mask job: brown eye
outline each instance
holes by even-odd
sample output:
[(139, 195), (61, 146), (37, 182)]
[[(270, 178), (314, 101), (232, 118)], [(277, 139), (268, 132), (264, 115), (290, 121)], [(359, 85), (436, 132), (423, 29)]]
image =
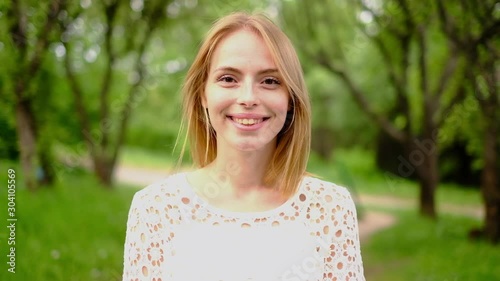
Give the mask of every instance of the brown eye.
[(280, 85), (280, 81), (278, 79), (274, 78), (268, 78), (264, 79), (263, 83), (269, 85), (274, 85), (272, 84)]
[(220, 82), (227, 83), (233, 83), (237, 81), (232, 77), (227, 75), (225, 75), (221, 77), (217, 80)]

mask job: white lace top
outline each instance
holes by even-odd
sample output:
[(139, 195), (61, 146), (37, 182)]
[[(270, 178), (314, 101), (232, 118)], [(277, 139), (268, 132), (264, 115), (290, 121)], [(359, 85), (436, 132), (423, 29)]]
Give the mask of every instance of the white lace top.
[(348, 192), (345, 188), (311, 177), (304, 178), (296, 194), (276, 209), (260, 212), (231, 212), (209, 205), (197, 195), (188, 182), (185, 173), (179, 173), (171, 176), (136, 193), (132, 202), (128, 219), (124, 255), (124, 267), (123, 280), (188, 281), (273, 281), (364, 280), (355, 206)]

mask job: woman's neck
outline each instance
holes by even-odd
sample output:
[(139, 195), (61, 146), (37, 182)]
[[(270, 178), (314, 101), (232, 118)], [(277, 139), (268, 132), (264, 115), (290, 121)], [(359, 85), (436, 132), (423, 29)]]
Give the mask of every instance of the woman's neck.
[(270, 188), (264, 184), (264, 178), (274, 151), (274, 147), (268, 146), (262, 150), (248, 151), (244, 151), (234, 150), (227, 147), (218, 149), (217, 156), (215, 160), (204, 168), (212, 180), (218, 185), (224, 188), (225, 190), (235, 194), (245, 194), (249, 192), (264, 188)]
[(275, 145), (268, 145), (266, 149), (250, 151), (232, 150), (230, 146), (223, 147), (219, 147), (217, 157), (213, 162), (206, 166), (189, 174), (188, 181), (197, 193), (201, 197), (213, 206), (233, 211), (260, 211), (273, 209), (285, 202), (288, 198), (272, 186), (267, 186), (264, 182), (264, 178), (275, 149)]

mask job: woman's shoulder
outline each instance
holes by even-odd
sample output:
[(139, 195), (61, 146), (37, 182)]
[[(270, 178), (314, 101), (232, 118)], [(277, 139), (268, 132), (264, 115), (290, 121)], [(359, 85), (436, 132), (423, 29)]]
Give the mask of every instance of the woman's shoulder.
[(155, 200), (155, 199), (167, 196), (168, 197), (173, 197), (178, 194), (185, 189), (187, 183), (186, 180), (186, 172), (178, 172), (170, 175), (161, 180), (155, 182), (141, 189), (135, 193), (135, 197), (139, 199), (146, 200)]
[(322, 199), (327, 199), (326, 201), (348, 200), (352, 200), (352, 198), (348, 188), (322, 179), (316, 176), (310, 175), (304, 177), (302, 189), (303, 190), (308, 193), (313, 194)]

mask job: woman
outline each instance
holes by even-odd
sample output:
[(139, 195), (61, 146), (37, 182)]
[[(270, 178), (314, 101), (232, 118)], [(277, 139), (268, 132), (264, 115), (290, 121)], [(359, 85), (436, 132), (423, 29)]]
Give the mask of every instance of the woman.
[(130, 210), (126, 236), (123, 280), (178, 280), (182, 281), (241, 280), (364, 280), (355, 207), (347, 189), (309, 176), (305, 171), (309, 153), (311, 127), (309, 99), (299, 61), (292, 45), (284, 33), (264, 16), (235, 13), (218, 20), (209, 32), (187, 75), (183, 90), (185, 119), (193, 160), (198, 167), (195, 171), (175, 174), (138, 192), (134, 197)]

